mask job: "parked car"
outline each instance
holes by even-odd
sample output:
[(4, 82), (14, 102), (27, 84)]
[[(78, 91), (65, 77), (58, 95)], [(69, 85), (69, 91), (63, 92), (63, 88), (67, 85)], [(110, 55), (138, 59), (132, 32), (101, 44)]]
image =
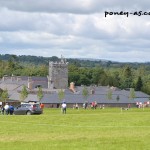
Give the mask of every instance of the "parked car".
[(29, 115), (38, 114), (42, 114), (42, 109), (40, 108), (40, 104), (34, 103), (23, 103), (19, 105), (20, 106), (15, 107), (14, 112), (15, 115)]

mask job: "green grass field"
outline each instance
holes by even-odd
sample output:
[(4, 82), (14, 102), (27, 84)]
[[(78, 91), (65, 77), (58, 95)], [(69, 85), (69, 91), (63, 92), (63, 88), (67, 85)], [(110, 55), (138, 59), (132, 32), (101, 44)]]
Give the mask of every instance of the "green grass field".
[(12, 116), (0, 115), (0, 150), (9, 150), (7, 149), (16, 150), (79, 150), (141, 150), (150, 150), (150, 108), (140, 109), (135, 108), (125, 111), (125, 110), (121, 112), (120, 108), (106, 108), (103, 110), (98, 109), (96, 110), (85, 110), (81, 109), (79, 110), (67, 109), (67, 115), (62, 115), (60, 109), (45, 109), (44, 114), (40, 115), (24, 116), (18, 116), (14, 115)]

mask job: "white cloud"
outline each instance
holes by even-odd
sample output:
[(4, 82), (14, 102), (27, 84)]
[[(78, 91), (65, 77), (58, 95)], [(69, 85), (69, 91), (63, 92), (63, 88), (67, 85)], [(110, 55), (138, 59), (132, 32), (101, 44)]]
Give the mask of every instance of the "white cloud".
[(104, 10), (115, 11), (119, 11), (123, 10), (134, 11), (140, 10), (147, 11), (147, 7), (150, 2), (145, 1), (126, 1), (114, 0), (110, 1), (98, 0), (76, 0), (72, 1), (68, 0), (42, 0), (44, 1), (30, 0), (23, 1), (17, 0), (6, 0), (4, 1), (0, 1), (0, 47), (1, 53), (12, 53), (20, 55), (25, 54), (30, 55), (51, 56), (55, 55), (59, 57), (61, 52), (67, 57), (101, 58), (119, 61), (149, 61), (148, 57), (150, 54), (149, 50), (150, 44), (148, 39), (150, 38), (149, 21), (149, 16), (128, 16), (130, 17), (122, 16), (104, 16)]
[(135, 10), (140, 9), (140, 10), (144, 9), (144, 11), (148, 10), (149, 9), (150, 1), (144, 0), (143, 1), (139, 0), (126, 1), (122, 0), (113, 0), (109, 1), (103, 0), (76, 0), (72, 1), (68, 0), (44, 0), (40, 1), (34, 0), (27, 0), (23, 1), (17, 0), (9, 1), (11, 0), (1, 0), (0, 2), (0, 6), (3, 7), (5, 7), (12, 10), (32, 12), (41, 12), (60, 13), (74, 13), (78, 14), (85, 13), (93, 13), (100, 12), (106, 10), (114, 10), (118, 9), (127, 10)]

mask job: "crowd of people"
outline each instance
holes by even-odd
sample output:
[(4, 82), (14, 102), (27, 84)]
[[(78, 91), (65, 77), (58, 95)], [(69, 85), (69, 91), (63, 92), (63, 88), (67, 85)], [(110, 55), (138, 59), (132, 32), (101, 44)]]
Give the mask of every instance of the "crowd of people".
[[(14, 111), (14, 107), (11, 103), (10, 106), (7, 102), (4, 106), (0, 106), (0, 111), (2, 115), (10, 115), (8, 114), (13, 115)], [(88, 102), (83, 103), (83, 109), (87, 109), (87, 107), (91, 107), (91, 109), (96, 109), (97, 107), (98, 106), (96, 101), (94, 101), (89, 105), (88, 106)], [(65, 114), (66, 114), (67, 106), (66, 102), (64, 101), (61, 106), (62, 110), (62, 113)], [(73, 109), (78, 109), (79, 111), (79, 107), (78, 103), (77, 103), (73, 105)], [(43, 113), (44, 105), (43, 103), (40, 103), (40, 107), (42, 110)], [(101, 106), (100, 104), (100, 108), (103, 109), (104, 109), (104, 105)]]
[(91, 108), (94, 109), (98, 108), (97, 107), (97, 102), (95, 101), (94, 100), (91, 104)]
[(14, 111), (14, 107), (11, 103), (10, 106), (7, 102), (5, 105), (0, 107), (1, 114), (4, 115), (10, 115), (8, 114), (13, 115)]
[[(98, 106), (97, 102), (95, 101), (93, 101), (90, 105), (88, 102), (84, 102), (82, 106), (84, 110), (85, 109), (90, 108), (92, 109), (96, 109)], [(73, 105), (73, 109), (79, 109), (79, 107), (78, 103), (77, 103)], [(105, 107), (104, 103), (103, 105), (99, 105), (99, 106), (100, 109), (104, 109)]]

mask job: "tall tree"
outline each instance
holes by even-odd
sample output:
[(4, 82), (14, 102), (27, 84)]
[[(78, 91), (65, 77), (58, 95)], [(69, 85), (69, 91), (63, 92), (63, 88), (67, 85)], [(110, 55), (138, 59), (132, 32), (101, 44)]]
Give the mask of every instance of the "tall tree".
[(20, 97), (21, 101), (24, 101), (28, 96), (28, 92), (26, 86), (24, 85), (21, 92), (20, 93)]
[(4, 90), (3, 91), (1, 95), (2, 99), (6, 104), (6, 99), (7, 101), (9, 97), (8, 90), (6, 89)]
[(80, 76), (78, 72), (69, 72), (68, 77), (68, 81), (69, 83), (74, 82), (78, 87), (80, 84), (80, 80), (79, 82)]
[(133, 77), (131, 67), (127, 66), (124, 68), (123, 67), (123, 71), (121, 83), (120, 87), (123, 89), (125, 88), (129, 88), (133, 87)]
[(130, 78), (132, 75), (131, 67), (127, 66), (124, 68), (124, 77), (126, 78)]
[(10, 69), (14, 69), (15, 67), (15, 63), (11, 60), (13, 59), (9, 59), (8, 64), (8, 68)]
[(110, 88), (107, 93), (107, 99), (110, 100), (112, 99), (112, 90)]
[(93, 69), (92, 79), (94, 84), (98, 85), (101, 84), (100, 81), (102, 74), (104, 74), (104, 70), (102, 68), (98, 67), (97, 67)]
[(84, 86), (82, 91), (82, 95), (85, 100), (86, 102), (89, 95), (89, 92), (86, 86)]
[(43, 94), (42, 87), (40, 87), (39, 86), (37, 95), (39, 100), (40, 102), (43, 97)]
[(3, 89), (0, 88), (0, 98), (2, 94), (3, 93)]
[(134, 88), (130, 88), (130, 93), (129, 97), (130, 99), (134, 99), (136, 96), (135, 97), (135, 92)]
[(135, 90), (137, 91), (141, 91), (142, 87), (143, 87), (143, 83), (141, 77), (139, 76), (135, 86)]
[(60, 102), (64, 99), (65, 95), (64, 91), (65, 90), (61, 89), (59, 90), (58, 91), (58, 98), (60, 101)]
[(89, 79), (84, 75), (80, 75), (79, 81), (81, 85), (90, 85), (91, 84), (90, 79)]

